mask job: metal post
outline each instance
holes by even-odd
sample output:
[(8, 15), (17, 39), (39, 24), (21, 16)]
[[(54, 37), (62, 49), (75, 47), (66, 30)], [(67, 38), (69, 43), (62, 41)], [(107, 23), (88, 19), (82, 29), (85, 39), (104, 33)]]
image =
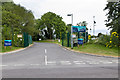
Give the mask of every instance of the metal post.
[(85, 44), (86, 42), (86, 30), (85, 32)]
[(12, 45), (14, 45), (14, 40), (13, 35), (14, 37), (13, 28), (13, 24), (12, 26)]
[(72, 36), (73, 30), (72, 31), (73, 21), (73, 14), (71, 14), (72, 23), (71, 24), (71, 47), (73, 50), (73, 40)]
[(71, 16), (71, 47), (73, 50), (73, 41), (72, 37), (73, 29), (72, 31), (73, 21), (73, 14), (69, 14), (66, 16)]
[(95, 16), (93, 16), (93, 37), (95, 32), (94, 30), (95, 28), (94, 20)]

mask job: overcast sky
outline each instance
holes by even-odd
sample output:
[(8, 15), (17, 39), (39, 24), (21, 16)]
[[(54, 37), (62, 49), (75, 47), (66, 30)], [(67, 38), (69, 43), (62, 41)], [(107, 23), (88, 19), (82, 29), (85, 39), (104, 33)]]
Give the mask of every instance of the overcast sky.
[[(90, 25), (92, 30), (93, 30), (93, 16), (95, 16), (96, 25), (95, 28), (95, 33), (96, 35), (101, 32), (101, 33), (106, 34), (106, 32), (109, 34), (108, 28), (105, 26), (105, 22), (104, 21), (108, 18), (104, 15), (106, 15), (106, 11), (103, 11), (103, 10), (105, 7), (107, 3), (107, 0), (12, 0), (17, 4), (22, 4), (20, 5), (26, 7), (26, 9), (31, 10), (33, 13), (36, 19), (41, 18), (41, 16), (45, 13), (50, 12), (48, 11), (52, 12), (56, 13), (56, 14), (61, 16), (62, 18), (63, 16), (63, 22), (64, 20), (66, 24), (70, 24), (71, 22), (71, 17), (68, 17), (67, 14), (73, 14), (73, 24), (75, 25), (80, 22), (85, 21), (87, 21), (88, 25), (89, 26), (87, 26), (90, 30)], [(93, 34), (93, 31), (91, 31), (91, 34)], [(89, 29), (89, 34), (90, 32), (90, 31)]]

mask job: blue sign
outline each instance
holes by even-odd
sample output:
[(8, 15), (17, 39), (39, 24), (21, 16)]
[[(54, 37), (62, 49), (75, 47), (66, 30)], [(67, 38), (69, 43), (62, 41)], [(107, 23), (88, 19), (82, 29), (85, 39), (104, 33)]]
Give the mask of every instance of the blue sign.
[(4, 40), (4, 46), (12, 46), (12, 40)]
[(81, 38), (79, 39), (78, 40), (78, 44), (83, 44), (83, 39)]
[(72, 26), (73, 30), (73, 32), (86, 32), (86, 26)]

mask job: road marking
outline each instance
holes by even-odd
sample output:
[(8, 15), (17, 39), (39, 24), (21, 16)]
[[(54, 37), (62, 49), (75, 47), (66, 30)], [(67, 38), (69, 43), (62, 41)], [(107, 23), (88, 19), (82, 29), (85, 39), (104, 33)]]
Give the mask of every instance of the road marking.
[(39, 66), (41, 64), (29, 64), (32, 66)]
[(7, 65), (0, 65), (0, 66), (5, 67), (9, 65)]
[(47, 53), (47, 49), (45, 49), (45, 53)]
[(47, 56), (45, 54), (45, 65), (47, 65)]
[(50, 61), (46, 63), (48, 64), (46, 65), (56, 65), (56, 61)]
[(74, 63), (77, 64), (87, 64), (85, 63)]
[(100, 64), (97, 62), (89, 62), (89, 64)]
[(72, 61), (76, 64), (87, 64), (82, 61)]
[(25, 66), (25, 64), (16, 64), (13, 66)]
[(112, 60), (112, 62), (117, 63), (119, 63), (118, 60)]
[(101, 62), (104, 64), (110, 64), (114, 62), (112, 62)]
[(72, 61), (75, 63), (84, 62), (82, 61)]
[(46, 63), (50, 64), (49, 63), (51, 64), (54, 63), (55, 65), (56, 61), (50, 61)]
[(73, 64), (69, 62), (71, 61), (61, 61), (60, 60), (61, 64), (66, 65), (68, 65)]

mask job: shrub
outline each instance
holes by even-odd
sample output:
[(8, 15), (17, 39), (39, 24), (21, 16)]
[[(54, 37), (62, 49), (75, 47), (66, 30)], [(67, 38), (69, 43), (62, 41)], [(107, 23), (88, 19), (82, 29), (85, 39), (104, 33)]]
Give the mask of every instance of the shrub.
[(102, 35), (98, 38), (98, 42), (96, 43), (100, 44), (105, 45), (105, 46), (110, 48), (114, 47), (118, 47), (118, 37), (119, 37), (117, 33), (118, 32), (114, 32), (110, 35)]

